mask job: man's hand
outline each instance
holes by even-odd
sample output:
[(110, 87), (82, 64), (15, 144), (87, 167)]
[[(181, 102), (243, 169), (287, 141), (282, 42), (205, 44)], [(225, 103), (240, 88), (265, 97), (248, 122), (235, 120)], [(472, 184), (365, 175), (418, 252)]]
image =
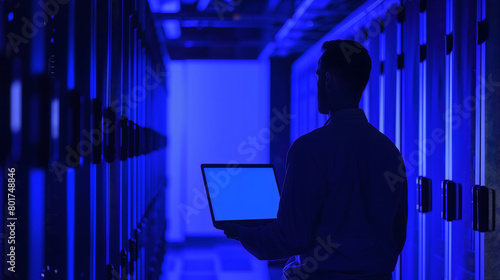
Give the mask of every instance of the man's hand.
[(219, 226), (215, 227), (217, 228), (224, 231), (224, 233), (228, 238), (232, 239), (239, 240), (238, 235), (239, 228), (242, 226), (234, 223), (226, 222), (224, 222), (219, 225)]

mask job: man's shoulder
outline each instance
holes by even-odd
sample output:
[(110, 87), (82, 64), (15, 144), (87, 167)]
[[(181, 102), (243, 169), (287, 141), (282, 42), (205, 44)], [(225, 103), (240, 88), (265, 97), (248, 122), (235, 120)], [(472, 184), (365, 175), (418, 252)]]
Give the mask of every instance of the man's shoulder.
[(290, 150), (307, 150), (312, 151), (317, 150), (320, 152), (336, 147), (350, 147), (358, 145), (366, 145), (373, 149), (383, 150), (393, 155), (400, 155), (399, 150), (392, 141), (391, 139), (370, 124), (368, 123), (362, 127), (357, 127), (357, 131), (351, 130), (338, 129), (333, 129), (333, 127), (326, 126), (318, 128), (297, 138), (293, 143)]
[(297, 138), (292, 144), (291, 150), (292, 149), (307, 149), (317, 147), (323, 145), (327, 142), (329, 142), (328, 138), (329, 139), (331, 140), (332, 136), (328, 132), (326, 128), (327, 127), (321, 127), (316, 129)]

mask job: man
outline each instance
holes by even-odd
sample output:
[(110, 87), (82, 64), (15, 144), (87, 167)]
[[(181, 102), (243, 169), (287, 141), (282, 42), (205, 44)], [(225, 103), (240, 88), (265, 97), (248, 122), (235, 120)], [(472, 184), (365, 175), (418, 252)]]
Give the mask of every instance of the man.
[(406, 240), (407, 210), (407, 184), (404, 164), (400, 153), (393, 143), (368, 122), (363, 111), (359, 107), (360, 98), (369, 79), (371, 60), (367, 50), (357, 42), (345, 40), (326, 41), (323, 46), (324, 52), (319, 61), (317, 71), (318, 109), (321, 114), (330, 114), (330, 118), (324, 126), (298, 138), (288, 152), (286, 174), (276, 222), (255, 228), (242, 227), (229, 223), (222, 228), (228, 237), (240, 240), (245, 249), (261, 260), (285, 259), (297, 255), (297, 266), (284, 268), (288, 279), (390, 279)]

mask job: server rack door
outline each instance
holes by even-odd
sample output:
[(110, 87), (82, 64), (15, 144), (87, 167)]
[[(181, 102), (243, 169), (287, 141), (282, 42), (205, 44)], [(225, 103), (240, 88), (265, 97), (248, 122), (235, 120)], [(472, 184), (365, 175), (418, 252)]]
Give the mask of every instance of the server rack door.
[[(370, 121), (370, 87), (371, 86), (367, 85), (363, 93), (359, 104), (360, 108), (364, 110), (366, 116), (368, 121)], [(370, 47), (370, 42), (368, 38), (367, 37), (367, 31), (365, 28), (365, 31), (362, 31), (364, 35), (363, 34), (363, 38), (356, 39), (359, 41), (357, 42), (362, 42), (364, 47), (369, 53)]]
[[(444, 0), (428, 1), (424, 11), (420, 12), (422, 19), (421, 28), (427, 29), (425, 47), (420, 55), (425, 55), (425, 60), (420, 63), (422, 69), (420, 89), (422, 95), (421, 122), (421, 149), (423, 153), (423, 176), (431, 180), (431, 201), (432, 209), (426, 213), (422, 213), (425, 230), (423, 238), (427, 241), (422, 247), (422, 279), (444, 279), (444, 254), (444, 222), (441, 217), (442, 199), (441, 183), (445, 178), (445, 120), (443, 116), (445, 109), (445, 43), (446, 25), (443, 16), (446, 12)], [(422, 17), (425, 12), (426, 18)]]
[(121, 241), (121, 223), (122, 219), (121, 212), (122, 171), (121, 150), (122, 143), (121, 126), (122, 117), (125, 117), (122, 106), (123, 102), (123, 96), (122, 81), (123, 77), (122, 56), (122, 1), (110, 0), (108, 2), (108, 60), (109, 64), (108, 69), (108, 98), (109, 106), (114, 109), (116, 115), (114, 123), (113, 137), (114, 143), (111, 147), (113, 155), (110, 158), (107, 165), (107, 182), (106, 186), (107, 198), (107, 257), (108, 255), (107, 264), (111, 264), (114, 266), (115, 274), (118, 274), (120, 261)]
[(500, 33), (498, 27), (500, 23), (498, 15), (500, 11), (500, 2), (493, 0), (478, 0), (478, 21), (482, 21), (481, 31), (478, 35), (478, 43), (483, 42), (477, 47), (481, 54), (478, 58), (480, 62), (476, 71), (476, 82), (478, 95), (476, 104), (478, 121), (478, 134), (476, 139), (480, 138), (476, 151), (477, 155), (476, 159), (477, 175), (476, 182), (486, 186), (490, 192), (488, 209), (490, 216), (485, 221), (489, 232), (478, 233), (478, 245), (475, 250), (480, 251), (478, 258), (478, 264), (481, 274), (475, 279), (493, 279), (498, 278), (500, 267), (500, 253), (498, 248), (500, 216), (499, 212), (500, 176), (499, 172), (500, 166), (499, 158), (500, 152), (499, 136), (500, 128), (500, 100), (499, 96), (500, 86), (500, 56), (498, 52), (500, 45)]
[[(139, 85), (138, 82), (138, 40), (138, 23), (137, 8), (132, 2), (130, 6), (131, 11), (130, 20), (130, 68), (131, 73), (130, 78), (131, 90), (130, 101), (131, 99), (130, 114), (130, 118), (136, 125), (137, 132), (135, 136), (139, 136), (142, 127), (139, 127), (138, 109), (138, 97), (137, 99)], [(139, 192), (139, 159), (142, 157), (138, 151), (136, 151), (136, 156), (131, 159), (132, 160), (130, 170), (131, 191), (130, 208), (131, 215), (130, 218), (132, 244), (138, 240), (137, 227), (139, 219)], [(137, 243), (135, 243), (135, 250), (130, 254), (133, 256), (134, 260), (130, 266), (130, 271), (131, 277), (138, 279), (139, 266), (137, 260)], [(135, 137), (135, 143), (139, 142), (140, 137)]]
[(109, 259), (108, 236), (109, 228), (108, 224), (109, 216), (109, 192), (107, 188), (109, 185), (109, 162), (113, 161), (114, 151), (113, 147), (114, 143), (115, 121), (114, 122), (115, 111), (110, 107), (109, 96), (109, 67), (111, 67), (109, 60), (110, 36), (109, 24), (110, 20), (109, 15), (110, 9), (108, 1), (96, 1), (92, 3), (92, 17), (94, 20), (92, 28), (92, 35), (95, 40), (95, 49), (92, 58), (95, 69), (94, 75), (95, 83), (95, 98), (102, 101), (103, 107), (103, 140), (102, 163), (93, 166), (95, 172), (91, 172), (95, 191), (93, 197), (93, 218), (92, 267), (94, 280), (105, 276), (107, 272), (106, 266)]
[[(398, 30), (398, 34), (401, 34), (400, 43), (402, 45), (398, 54), (398, 66), (400, 72), (402, 92), (400, 93), (401, 99), (401, 109), (402, 113), (401, 117), (402, 129), (399, 133), (401, 138), (400, 147), (405, 163), (408, 186), (408, 199), (409, 203), (408, 215), (407, 238), (404, 251), (402, 257), (401, 279), (422, 279), (419, 269), (419, 260), (421, 259), (423, 235), (422, 214), (416, 209), (418, 187), (417, 182), (417, 176), (422, 175), (420, 154), (419, 129), (419, 111), (420, 107), (419, 80), (419, 62), (418, 58), (419, 28), (419, 1), (408, 1), (404, 3), (404, 18), (400, 16), (401, 24), (401, 30)], [(398, 133), (396, 124), (396, 143), (398, 143)]]
[(379, 82), (379, 77), (383, 70), (383, 64), (379, 57), (380, 34), (382, 31), (382, 24), (381, 20), (373, 20), (370, 24), (368, 28), (369, 40), (370, 40), (369, 47), (369, 52), (371, 59), (372, 63), (372, 67), (370, 75), (370, 79), (368, 85), (370, 93), (369, 100), (369, 109), (367, 117), (372, 125), (378, 129), (379, 129), (379, 110), (380, 106), (379, 101), (379, 91), (380, 87)]
[[(130, 23), (129, 19), (130, 13), (130, 1), (123, 1), (121, 13), (121, 31), (122, 37), (121, 44), (122, 80), (121, 85), (122, 89), (121, 108), (123, 118), (122, 123), (127, 128), (121, 127), (120, 140), (120, 155), (121, 165), (120, 169), (121, 185), (120, 197), (121, 205), (120, 213), (121, 217), (120, 238), (121, 265), (125, 265), (125, 267), (120, 266), (120, 275), (125, 278), (129, 271), (129, 254), (130, 256), (129, 239), (131, 238), (130, 221), (130, 199), (131, 193), (130, 180), (130, 174), (131, 156), (133, 152), (130, 148), (130, 135), (133, 135), (134, 128), (130, 121), (130, 94), (131, 90), (129, 82), (130, 80), (130, 59), (129, 55), (130, 41), (130, 31), (129, 33)], [(122, 251), (125, 255), (125, 264), (123, 258)]]
[(456, 208), (457, 216), (455, 221), (445, 221), (447, 228), (446, 241), (448, 252), (445, 274), (445, 279), (474, 279), (474, 259), (472, 221), (472, 194), (469, 190), (474, 184), (473, 152), (474, 148), (474, 124), (472, 110), (472, 103), (474, 99), (475, 79), (473, 72), (475, 65), (476, 25), (476, 1), (449, 1), (449, 10), (453, 13), (452, 22), (453, 45), (449, 57), (449, 63), (446, 67), (451, 67), (448, 72), (451, 78), (446, 111), (448, 138), (448, 150), (446, 166), (447, 172), (447, 178), (457, 182), (455, 198), (457, 204)]
[[(74, 178), (75, 170), (81, 166), (80, 136), (81, 104), (81, 94), (68, 88), (69, 75), (68, 54), (68, 35), (69, 9), (68, 4), (60, 7), (59, 11), (47, 25), (46, 33), (48, 41), (35, 43), (32, 47), (46, 50), (49, 58), (46, 66), (50, 79), (50, 93), (53, 113), (57, 114), (57, 103), (61, 104), (60, 121), (60, 129), (57, 128), (58, 139), (52, 134), (50, 146), (54, 147), (54, 155), (59, 154), (67, 160), (68, 168), (58, 176), (47, 176), (47, 185), (45, 191), (45, 208), (41, 212), (45, 211), (45, 218), (42, 222), (45, 228), (45, 255), (44, 272), (47, 276), (54, 275), (55, 268), (59, 273), (68, 276), (67, 250), (69, 242), (67, 234), (72, 232), (72, 221), (67, 215), (69, 211), (74, 204), (71, 194), (74, 188)], [(38, 204), (32, 200), (29, 206)], [(36, 156), (37, 152), (33, 151), (30, 156)], [(37, 61), (33, 56), (32, 61)], [(43, 117), (48, 117), (44, 113)]]
[[(393, 5), (388, 10), (384, 19), (384, 27), (379, 39), (379, 59), (383, 64), (383, 71), (379, 77), (379, 103), (379, 130), (387, 136), (398, 148), (401, 151), (406, 165), (409, 157), (404, 153), (410, 149), (405, 149), (402, 145), (402, 121), (401, 116), (406, 114), (403, 110), (402, 104), (403, 91), (402, 76), (404, 72), (402, 61), (402, 46), (403, 28), (402, 15), (403, 11), (400, 5)], [(417, 214), (410, 204), (408, 212), (408, 221), (406, 242), (398, 264), (394, 273), (394, 278), (399, 279), (406, 279), (410, 274), (413, 278), (417, 273), (417, 262), (418, 250), (417, 246), (418, 242)], [(415, 201), (415, 192), (411, 192), (414, 188), (414, 181), (410, 180), (411, 176), (407, 174), (408, 180), (408, 202)], [(414, 122), (414, 116), (410, 115), (407, 117), (410, 122)], [(414, 127), (406, 125), (405, 128)]]
[(68, 207), (68, 222), (67, 233), (68, 237), (67, 254), (68, 270), (67, 279), (70, 280), (79, 278), (92, 279), (91, 272), (91, 218), (92, 208), (91, 189), (92, 183), (91, 169), (94, 150), (101, 144), (102, 138), (100, 127), (94, 129), (91, 125), (91, 104), (92, 100), (91, 95), (91, 69), (91, 2), (71, 1), (68, 6), (69, 10), (68, 37), (68, 59), (67, 84), (68, 90), (74, 89), (81, 94), (81, 117), (80, 128), (82, 148), (83, 164), (75, 170), (73, 177), (68, 176)]
[(397, 75), (397, 64), (398, 28), (398, 24), (396, 20), (396, 15), (397, 6), (393, 6), (387, 11), (384, 22), (384, 31), (381, 35), (380, 42), (380, 56), (383, 57), (384, 63), (384, 71), (380, 84), (381, 88), (380, 99), (381, 108), (380, 109), (380, 130), (394, 143), (396, 143), (396, 107)]

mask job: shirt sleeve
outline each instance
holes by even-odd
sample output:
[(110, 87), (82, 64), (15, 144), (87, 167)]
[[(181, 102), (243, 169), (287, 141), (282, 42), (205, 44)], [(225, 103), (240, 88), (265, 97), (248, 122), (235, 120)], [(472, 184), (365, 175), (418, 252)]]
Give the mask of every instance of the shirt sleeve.
[(393, 227), (393, 234), (395, 239), (397, 252), (400, 254), (404, 246), (406, 239), (407, 231), (408, 209), (408, 187), (406, 174), (406, 170), (402, 156), (400, 155), (397, 161), (397, 166), (394, 172), (399, 175), (400, 179), (396, 181), (395, 187), (394, 189), (400, 193), (400, 199), (398, 207), (395, 215)]
[(327, 189), (325, 180), (318, 170), (318, 164), (300, 138), (292, 145), (287, 156), (286, 174), (278, 211), (277, 220), (267, 225), (254, 228), (241, 227), (238, 233), (239, 239), (244, 247), (257, 258), (261, 260), (284, 259), (304, 252), (313, 246), (316, 229), (319, 225), (321, 212), (327, 195)]

